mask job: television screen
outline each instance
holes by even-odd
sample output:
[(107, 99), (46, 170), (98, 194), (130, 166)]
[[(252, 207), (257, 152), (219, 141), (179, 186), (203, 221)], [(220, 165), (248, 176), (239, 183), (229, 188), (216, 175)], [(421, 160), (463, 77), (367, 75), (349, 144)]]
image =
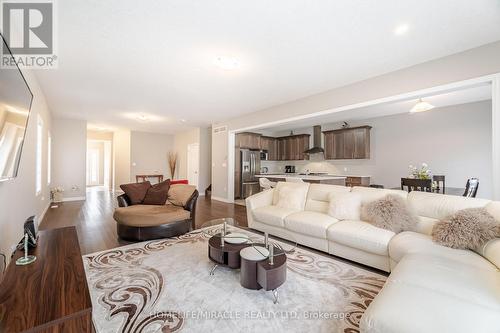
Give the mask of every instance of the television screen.
[[(11, 179), (17, 176), (23, 143), (28, 122), (31, 104), (33, 96), (19, 68), (6, 66), (0, 63), (0, 181)], [(2, 58), (9, 57), (13, 57), (2, 35), (0, 34)]]

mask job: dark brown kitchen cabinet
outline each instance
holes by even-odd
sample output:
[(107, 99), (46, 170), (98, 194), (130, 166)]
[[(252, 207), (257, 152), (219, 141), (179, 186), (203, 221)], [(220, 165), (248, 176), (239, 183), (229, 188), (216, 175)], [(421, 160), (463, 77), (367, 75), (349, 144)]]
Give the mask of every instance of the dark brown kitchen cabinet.
[(235, 147), (240, 148), (256, 149), (259, 150), (261, 149), (261, 134), (256, 133), (245, 132), (236, 134), (235, 145)]
[(300, 134), (283, 137), (277, 138), (278, 146), (278, 150), (279, 160), (285, 161), (298, 160), (303, 160), (309, 157), (303, 152), (309, 148), (310, 134)]
[(327, 131), (323, 132), (325, 136), (325, 159), (366, 159), (370, 158), (370, 134), (371, 126), (361, 126), (359, 127)]
[(268, 160), (275, 161), (279, 160), (278, 159), (278, 141), (277, 139), (273, 137), (261, 136), (260, 140), (261, 146), (261, 150), (263, 150), (267, 151), (268, 155)]

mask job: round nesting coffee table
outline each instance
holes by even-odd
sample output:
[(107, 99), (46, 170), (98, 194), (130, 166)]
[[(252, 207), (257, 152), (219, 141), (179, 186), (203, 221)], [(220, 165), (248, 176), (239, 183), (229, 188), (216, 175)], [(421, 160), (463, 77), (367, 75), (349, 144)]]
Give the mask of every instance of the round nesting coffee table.
[(215, 269), (219, 266), (225, 266), (234, 269), (240, 268), (240, 250), (245, 248), (251, 246), (251, 242), (247, 234), (227, 230), (229, 226), (241, 228), (245, 228), (238, 224), (238, 222), (231, 218), (223, 218), (209, 221), (202, 225), (202, 228), (214, 226), (218, 226), (215, 230), (211, 227), (209, 230), (203, 231), (209, 236), (211, 236), (208, 243), (208, 257), (215, 264), (210, 271), (210, 275), (214, 275)]
[(254, 244), (250, 247), (245, 248), (240, 251), (241, 262), (240, 283), (244, 288), (257, 290), (262, 288), (267, 291), (272, 291), (275, 305), (278, 301), (278, 289), (286, 280), (286, 262), (287, 258), (284, 251), (276, 247), (272, 244), (268, 244), (268, 248), (273, 247), (272, 254), (265, 246), (265, 244)]
[(278, 289), (286, 280), (286, 254), (293, 252), (297, 244), (291, 236), (286, 235), (287, 241), (271, 237), (266, 233), (262, 235), (255, 232), (245, 226), (241, 226), (237, 221), (231, 218), (222, 218), (209, 221), (202, 225), (203, 233), (210, 237), (208, 243), (208, 257), (214, 264), (209, 273), (212, 276), (219, 265), (235, 269), (241, 268), (240, 275), (240, 282), (241, 286), (248, 289), (272, 291), (274, 303), (278, 303)]

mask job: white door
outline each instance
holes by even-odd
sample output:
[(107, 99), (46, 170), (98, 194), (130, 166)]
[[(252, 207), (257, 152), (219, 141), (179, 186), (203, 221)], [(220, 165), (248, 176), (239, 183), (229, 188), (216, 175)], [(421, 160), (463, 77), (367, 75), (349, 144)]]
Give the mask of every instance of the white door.
[(187, 165), (187, 172), (188, 180), (189, 184), (194, 185), (198, 188), (199, 174), (199, 143), (188, 144), (187, 150), (188, 148)]
[(87, 154), (87, 185), (89, 186), (98, 185), (99, 183), (99, 150), (97, 149), (88, 149)]

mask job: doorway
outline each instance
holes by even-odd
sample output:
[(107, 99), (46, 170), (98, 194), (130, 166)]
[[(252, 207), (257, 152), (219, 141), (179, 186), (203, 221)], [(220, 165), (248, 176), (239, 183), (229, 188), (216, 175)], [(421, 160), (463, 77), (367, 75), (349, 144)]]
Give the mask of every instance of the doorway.
[(199, 143), (193, 143), (188, 145), (187, 150), (188, 150), (187, 159), (187, 175), (189, 184), (194, 185), (198, 190), (199, 178)]
[(86, 177), (86, 183), (87, 187), (100, 187), (104, 189), (109, 189), (111, 182), (111, 141), (105, 140), (87, 140), (87, 154)]

